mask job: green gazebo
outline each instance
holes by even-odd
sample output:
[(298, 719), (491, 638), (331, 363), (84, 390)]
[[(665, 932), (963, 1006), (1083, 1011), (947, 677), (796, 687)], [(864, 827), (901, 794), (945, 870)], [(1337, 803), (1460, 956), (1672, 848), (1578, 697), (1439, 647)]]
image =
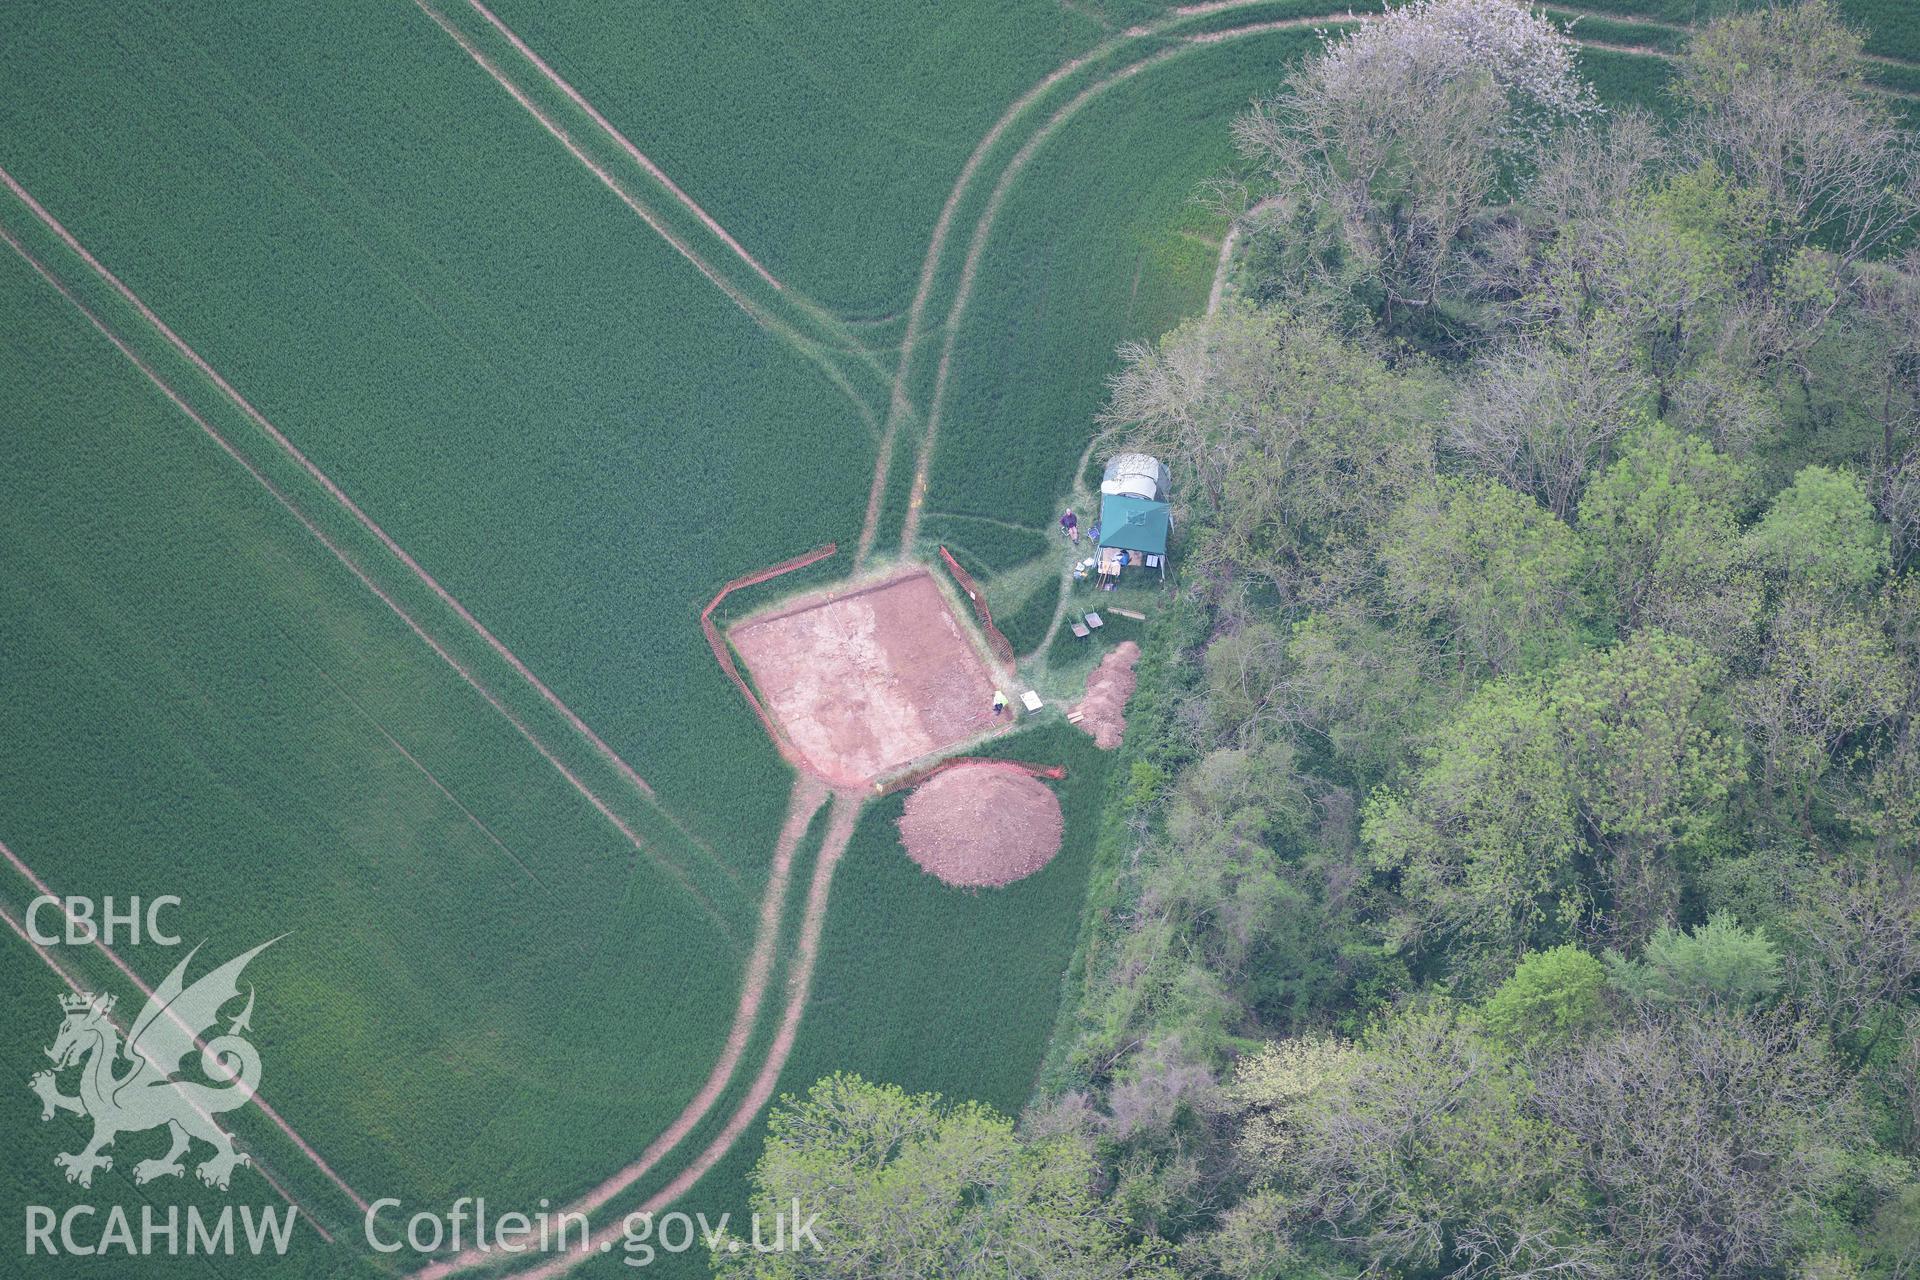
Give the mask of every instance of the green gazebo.
[[(1102, 496), (1099, 547), (1101, 551), (1137, 552), (1144, 556), (1146, 567), (1157, 567), (1163, 580), (1171, 519), (1169, 504), (1128, 495), (1106, 494)], [(1100, 558), (1102, 573), (1107, 573), (1112, 558), (1103, 554)]]

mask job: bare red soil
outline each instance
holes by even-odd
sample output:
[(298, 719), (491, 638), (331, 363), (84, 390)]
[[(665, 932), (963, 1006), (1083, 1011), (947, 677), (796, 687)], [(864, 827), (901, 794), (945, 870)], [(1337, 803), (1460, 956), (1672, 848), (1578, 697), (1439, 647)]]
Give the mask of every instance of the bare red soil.
[(747, 620), (733, 628), (729, 636), (748, 669), (780, 734), (817, 776), (838, 787), (863, 787), (879, 775), (992, 728), (992, 683), (982, 660), (928, 571), (917, 567), (897, 577), (808, 600), (780, 612)]
[(1059, 851), (1064, 820), (1056, 794), (1027, 770), (989, 761), (954, 767), (929, 778), (909, 795), (899, 823), (902, 841), (915, 863), (950, 886), (997, 887), (1025, 878), (1044, 867)]
[(1106, 655), (1088, 678), (1085, 697), (1069, 711), (1079, 715), (1079, 727), (1090, 734), (1099, 748), (1111, 750), (1121, 744), (1125, 727), (1124, 708), (1136, 684), (1134, 668), (1142, 653), (1137, 644), (1130, 640), (1122, 643)]

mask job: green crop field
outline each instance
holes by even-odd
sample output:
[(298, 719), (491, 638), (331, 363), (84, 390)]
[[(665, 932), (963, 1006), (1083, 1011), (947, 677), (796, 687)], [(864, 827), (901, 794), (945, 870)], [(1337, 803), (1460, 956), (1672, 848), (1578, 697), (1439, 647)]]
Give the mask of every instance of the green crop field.
[[(642, 1144), (697, 1084), (721, 1037), (740, 966), (741, 911), (715, 919), (660, 869), (616, 841), (527, 746), (11, 253), (0, 264), (0, 387), (7, 388), (0, 532), (8, 551), (0, 775), (8, 845), (68, 894), (180, 895), (190, 943), (215, 931), (215, 956), (288, 932), (257, 964), (265, 1094), (352, 1184), (415, 1200), (458, 1195), (473, 1167), (489, 1168), (514, 1196), (575, 1192), (601, 1172), (592, 1145), (611, 1128)], [(8, 952), (9, 984), (36, 992), (6, 1049), (8, 1079), (24, 1081), (58, 1022), (53, 977), (24, 947)], [(240, 1133), (291, 1186), (337, 1214), (342, 1205), (275, 1130), (248, 1111)], [(156, 986), (179, 953), (150, 945), (126, 950), (134, 969)], [(112, 972), (95, 953), (68, 950), (64, 960), (113, 990)], [(15, 920), (33, 891), (15, 879), (0, 894)], [(633, 939), (673, 939), (635, 956)]]
[(1199, 183), (1227, 167), (1232, 153), (1222, 123), (1276, 83), (1276, 70), (1319, 43), (1311, 31), (1291, 30), (1263, 34), (1194, 50), (1155, 66), (1097, 97), (1047, 141), (1005, 203), (989, 244), (990, 256), (963, 322), (935, 455), (928, 502), (935, 509), (1050, 525), (1056, 501), (1086, 443), (1119, 342), (1153, 339), (1204, 302), (1217, 260), (1221, 221), (1193, 202)]
[[(1110, 780), (1107, 756), (1078, 731), (1057, 722), (994, 744), (993, 757), (1067, 766), (1068, 778), (1057, 787), (1067, 825), (1062, 851), (1041, 873), (998, 891), (944, 887), (902, 857), (896, 829), (904, 794), (868, 805), (846, 853), (826, 926), (808, 1022), (778, 1084), (781, 1093), (803, 1093), (813, 1080), (840, 1069), (1015, 1111), (1034, 1089), (1042, 1053), (1058, 1007), (1062, 978), (1075, 942), (1086, 877)], [(712, 1213), (745, 1208), (748, 1158), (744, 1155), (711, 1173), (699, 1199)], [(665, 1259), (649, 1271), (675, 1278), (707, 1275), (705, 1260)], [(630, 1274), (616, 1259), (581, 1271), (588, 1276)]]
[[(943, 10), (939, 22), (883, 0), (767, 0), (738, 13), (689, 11), (686, 20), (663, 23), (650, 6), (510, 1), (494, 9), (606, 112), (647, 135), (655, 159), (745, 243), (766, 248), (769, 267), (855, 317), (881, 323), (903, 308), (942, 202), (974, 143), (1008, 102), (1103, 34), (1097, 25), (1074, 7), (1029, 0), (996, 0)], [(643, 127), (670, 118), (672, 129)]]
[[(181, 1261), (126, 1275), (396, 1275), (412, 1268), (367, 1251), (349, 1192), (439, 1209), (469, 1193), (506, 1205), (570, 1201), (636, 1159), (708, 1081), (765, 936), (764, 999), (735, 1046), (738, 1062), (666, 1157), (609, 1195), (600, 1225), (660, 1194), (709, 1146), (717, 1160), (684, 1204), (738, 1212), (763, 1129), (751, 1084), (763, 1064), (789, 1093), (836, 1068), (1016, 1109), (1033, 1089), (1077, 931), (1113, 760), (1054, 715), (991, 746), (992, 755), (1066, 766), (1064, 851), (1035, 877), (989, 893), (942, 888), (898, 847), (899, 795), (863, 806), (825, 898), (807, 896), (829, 849), (832, 803), (811, 815), (783, 883), (771, 871), (796, 776), (710, 653), (698, 615), (726, 581), (833, 541), (837, 556), (729, 599), (719, 620), (943, 544), (984, 584), (1029, 684), (1062, 701), (1102, 650), (1054, 629), (1065, 552), (1053, 519), (1077, 491), (1118, 343), (1153, 338), (1206, 302), (1226, 224), (1195, 192), (1232, 162), (1227, 122), (1315, 48), (1326, 0), (1251, 0), (1195, 15), (1152, 4), (995, 0), (933, 15), (872, 0), (759, 0), (738, 10), (523, 0), (346, 0), (342, 5), (75, 0), (18, 9), (0, 46), (0, 166), (27, 195), (1, 190), (0, 358), (0, 842), (64, 894), (183, 898), (176, 919), (207, 965), (284, 932), (255, 965), (264, 1096), (340, 1181), (256, 1108), (229, 1117), (238, 1140), (335, 1243), (301, 1227), (285, 1264)], [(80, 1119), (40, 1124), (23, 1082), (45, 1064), (67, 975), (136, 1012), (141, 993), (99, 950), (27, 944), (0, 943), (13, 1098), (0, 1184), (10, 1206), (76, 1201), (50, 1156), (84, 1139)], [(1592, 38), (1671, 52), (1705, 0), (1595, 0)], [(1665, 109), (1670, 60), (1598, 48), (1582, 57), (1607, 102)], [(101, 1203), (221, 1206), (194, 1181), (136, 1187), (131, 1167), (163, 1138), (129, 1135), (90, 1192)], [(1887, 58), (1920, 58), (1920, 22), (1893, 0), (1847, 0)], [(115, 948), (150, 986), (185, 950)], [(0, 912), (19, 922), (36, 888), (0, 866)], [(811, 982), (790, 1054), (780, 1035), (790, 983)], [(1908, 88), (1920, 69), (1887, 61), (1873, 75)], [(704, 1275), (704, 1259), (679, 1257), (659, 1274)], [(75, 1257), (46, 1274), (103, 1275)]]
[[(614, 200), (416, 9), (363, 1), (351, 17), (290, 4), (247, 8), (38, 10), (8, 48), (1, 132), (16, 140), (7, 167), (337, 480), (635, 764), (678, 813), (756, 848), (768, 842), (780, 799), (751, 784), (773, 757), (687, 621), (723, 579), (857, 529), (872, 439), (832, 388), (755, 326)], [(704, 463), (693, 472), (680, 463), (697, 443)]]

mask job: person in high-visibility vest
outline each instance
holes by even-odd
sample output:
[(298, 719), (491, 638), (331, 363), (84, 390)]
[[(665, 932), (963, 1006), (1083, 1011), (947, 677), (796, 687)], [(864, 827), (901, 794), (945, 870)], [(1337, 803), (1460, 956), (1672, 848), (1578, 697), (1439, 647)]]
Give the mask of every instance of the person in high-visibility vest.
[(1002, 691), (995, 689), (993, 697), (993, 712), (996, 717), (1003, 715), (1007, 707), (1007, 697)]

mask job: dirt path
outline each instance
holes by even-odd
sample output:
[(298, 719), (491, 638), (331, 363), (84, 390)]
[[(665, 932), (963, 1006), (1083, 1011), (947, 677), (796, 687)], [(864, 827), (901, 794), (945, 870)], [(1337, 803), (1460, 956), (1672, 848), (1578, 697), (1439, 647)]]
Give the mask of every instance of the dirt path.
[[(1551, 14), (1560, 13), (1571, 15), (1574, 19), (1642, 28), (1677, 35), (1690, 35), (1698, 28), (1646, 15), (1594, 10), (1548, 1), (1541, 6)], [(1901, 67), (1912, 67), (1920, 64), (1913, 59), (1891, 55), (1862, 52), (1861, 61), (1879, 65)], [(1576, 26), (1570, 34), (1576, 42), (1584, 43)]]
[[(351, 1200), (363, 1214), (369, 1205), (266, 1100), (256, 1089), (249, 1099), (309, 1160), (321, 1173)], [(150, 1001), (154, 990), (116, 953), (95, 937), (90, 944), (104, 956)], [(15, 854), (4, 842), (0, 840), (0, 855), (43, 896), (57, 897), (33, 869)], [(56, 971), (72, 985), (72, 980), (55, 964)], [(22, 930), (22, 936), (38, 950), (38, 946)], [(194, 1033), (195, 1043), (201, 1044), (200, 1037)]]
[[(722, 1050), (700, 1092), (637, 1159), (594, 1189), (581, 1203), (581, 1211), (591, 1211), (649, 1172), (705, 1117), (730, 1083), (751, 1036), (771, 969), (794, 847), (827, 794), (823, 785), (805, 778), (797, 786), (787, 828), (783, 829), (733, 1024)], [(515, 728), (554, 769), (638, 850), (658, 860), (641, 838), (464, 665), (433, 637), (341, 547), (312, 521), (287, 495), (3, 226), (0, 237), (74, 306), (181, 411), (235, 461), (444, 662)], [(651, 800), (652, 789), (403, 549), (123, 283), (97, 260), (3, 168), (0, 179), (38, 218), (260, 428), (334, 499), (478, 634)], [(831, 869), (846, 841), (843, 834), (810, 892), (799, 963), (805, 971), (791, 997), (773, 1048), (775, 1077), (797, 1032), (825, 908)], [(257, 1094), (253, 1101), (364, 1213), (368, 1204)], [(735, 1116), (722, 1136), (729, 1147), (765, 1102), (763, 1097), (744, 1117)], [(709, 1147), (696, 1162), (701, 1173), (725, 1154), (725, 1147)], [(675, 868), (676, 876), (726, 930), (724, 921)], [(118, 957), (101, 948), (141, 990), (150, 992)], [(31, 872), (1, 845), (0, 850), (46, 892)], [(857, 802), (840, 824), (849, 833)], [(439, 1275), (458, 1268), (445, 1264)]]
[(953, 303), (944, 322), (941, 354), (917, 456), (910, 505), (902, 527), (900, 546), (903, 554), (913, 546), (926, 491), (960, 324), (968, 305), (991, 231), (1013, 183), (1043, 143), (1062, 125), (1090, 101), (1120, 83), (1185, 51), (1192, 46), (1178, 45), (1125, 66), (1081, 92), (1053, 114), (1017, 152), (1004, 169), (975, 228), (962, 268)]
[(1062, 64), (1009, 107), (979, 141), (963, 167), (939, 214), (923, 263), (914, 298), (909, 309), (864, 522), (854, 559), (854, 573), (862, 568), (875, 540), (894, 444), (900, 426), (912, 413), (908, 384), (911, 364), (937, 277), (937, 269), (959, 205), (980, 166), (1010, 125), (1037, 99), (1104, 50), (1117, 45), (1118, 40), (1104, 42), (1091, 52)]
[(1232, 256), (1242, 230), (1241, 219), (1235, 219), (1225, 231), (1219, 250), (1215, 273), (1209, 291), (1205, 314), (1209, 316), (1216, 314), (1223, 299), (1224, 288)]
[[(778, 1030), (756, 1077), (718, 1136), (663, 1187), (641, 1203), (633, 1213), (656, 1213), (679, 1198), (735, 1147), (771, 1099), (795, 1042), (806, 1005), (828, 905), (832, 878), (850, 840), (866, 795), (862, 791), (835, 791), (830, 820), (808, 893), (797, 951), (787, 977), (786, 1002)], [(595, 1229), (583, 1246), (517, 1275), (520, 1280), (542, 1280), (562, 1274), (602, 1252), (602, 1245), (618, 1246), (623, 1226), (617, 1220)]]
[(1230, 270), (1232, 255), (1246, 226), (1260, 214), (1280, 203), (1282, 198), (1279, 194), (1265, 198), (1252, 205), (1231, 222), (1222, 240), (1215, 272), (1210, 288), (1205, 315), (1215, 315), (1224, 299), (1224, 290)]
[[(794, 1042), (802, 1019), (829, 898), (832, 875), (852, 832), (864, 794), (844, 791), (835, 795), (833, 819), (809, 892), (799, 949), (788, 983), (788, 1001), (779, 1030), (757, 1078), (719, 1136), (661, 1190), (643, 1202), (636, 1212), (655, 1212), (674, 1201), (729, 1152), (770, 1099)], [(893, 446), (899, 427), (912, 410), (905, 386), (937, 274), (938, 262), (961, 200), (989, 150), (1030, 104), (1097, 54), (1091, 53), (1063, 64), (1008, 109), (975, 148), (943, 208), (925, 259), (902, 345), (891, 404), (853, 570), (857, 574), (873, 544)], [(1142, 60), (1082, 94), (1045, 124), (1040, 135), (1017, 153), (1009, 174), (1000, 180), (984, 221), (989, 226), (1011, 181), (1044, 138), (1094, 94), (1160, 60), (1165, 54)], [(602, 1244), (617, 1242), (617, 1226), (602, 1226), (581, 1248), (520, 1274), (521, 1280), (538, 1280), (562, 1274), (598, 1253)], [(984, 233), (977, 230), (963, 275), (960, 312), (978, 265)], [(438, 1280), (450, 1271), (431, 1268), (419, 1274), (419, 1280)], [(924, 462), (931, 444), (922, 445), (922, 467), (916, 477), (916, 491), (924, 487)], [(943, 384), (952, 349), (950, 332), (939, 378)], [(1238, 7), (1262, 0), (1229, 0), (1221, 7)], [(903, 548), (911, 546), (911, 532), (903, 540)], [(1136, 28), (1125, 39), (1146, 33)]]
[[(1050, 89), (1125, 41), (1153, 35), (1186, 18), (1258, 5), (1264, 0), (1215, 0), (1175, 10), (1173, 17), (1130, 29), (1059, 67), (1011, 105), (973, 150), (943, 207), (928, 248), (899, 354), (855, 564), (856, 573), (873, 548), (898, 430), (914, 413), (908, 384), (944, 251), (960, 204), (984, 160), (1016, 120)], [(648, 1172), (705, 1117), (736, 1073), (765, 993), (793, 851), (828, 792), (802, 774), (783, 826), (741, 997), (725, 1047), (699, 1094), (637, 1160), (595, 1188), (577, 1207), (597, 1209)], [(864, 795), (834, 792), (832, 820), (808, 893), (780, 1027), (747, 1094), (713, 1142), (640, 1208), (654, 1211), (679, 1197), (731, 1150), (772, 1096), (803, 1017), (835, 870), (852, 833)], [(988, 238), (1011, 185), (1044, 142), (1095, 96), (1193, 47), (1284, 29), (1325, 26), (1352, 16), (1338, 12), (1255, 24), (1199, 35), (1114, 71), (1057, 110), (1010, 160), (978, 221), (950, 310), (901, 542), (906, 550), (915, 536), (956, 340)], [(441, 600), (650, 800), (652, 789), (429, 574), (41, 207), (1, 168), (0, 179), (42, 220)], [(71, 301), (182, 410), (213, 438), (541, 752), (589, 801), (639, 847), (639, 838), (287, 498), (2, 228), (0, 235)], [(623, 187), (461, 33), (423, 0), (415, 3), (635, 213), (761, 326), (815, 351), (816, 345), (755, 305)], [(478, 0), (468, 4), (769, 286), (784, 293), (787, 287)], [(560, 1274), (594, 1254), (614, 1229), (601, 1228), (584, 1252), (567, 1255), (525, 1274), (533, 1278)], [(261, 1108), (364, 1210), (363, 1201), (262, 1101)], [(1217, 309), (1238, 226), (1227, 234), (1208, 307)], [(1675, 31), (1686, 30), (1649, 19), (1566, 9), (1581, 16)], [(1582, 40), (1581, 44), (1671, 60), (1666, 50)], [(441, 1276), (469, 1264), (462, 1256), (426, 1269), (421, 1276)], [(107, 952), (117, 967), (146, 989), (117, 956)], [(1872, 61), (1908, 67), (1905, 60), (1874, 56)], [(0, 844), (0, 848), (26, 875), (33, 874)], [(1920, 96), (1872, 86), (1895, 97)], [(844, 378), (835, 384), (859, 400)]]
[(634, 213), (762, 328), (774, 333), (781, 328), (778, 321), (767, 315), (705, 261), (692, 247), (666, 227), (640, 200), (625, 189), (612, 174), (586, 153), (566, 130), (517, 86), (469, 37), (426, 0), (414, 0), (417, 7), (463, 49), (471, 59), (539, 123), (578, 161)]
[[(1057, 603), (1044, 635), (1032, 652), (1037, 655), (1049, 654), (1072, 604), (1073, 562), (1071, 557), (1059, 569), (1057, 575), (1059, 586)], [(1075, 466), (1071, 486), (1071, 500), (1074, 506), (1092, 507), (1097, 504), (1097, 490), (1089, 490), (1082, 481), (1100, 437), (1096, 434), (1086, 445)], [(1050, 665), (1043, 662), (1043, 667), (1050, 671)]]
[[(1212, 45), (1279, 30), (1318, 29), (1332, 24), (1366, 19), (1347, 10), (1318, 15), (1282, 18), (1183, 37), (1184, 42), (1115, 71), (1058, 110), (1010, 162), (975, 231), (975, 244), (963, 269), (955, 301), (943, 326), (944, 342), (900, 543), (903, 551), (910, 548), (917, 532), (951, 359), (983, 244), (1009, 185), (1045, 138), (1092, 99), (1116, 84), (1191, 47)], [(951, 215), (980, 160), (1012, 120), (1046, 89), (1122, 40), (1159, 32), (1181, 20), (1249, 7), (1263, 0), (1214, 0), (1174, 10), (1174, 17), (1136, 28), (1059, 68), (1010, 108), (974, 153), (948, 201), (929, 251), (907, 329), (885, 438), (890, 440), (906, 402), (906, 372), (915, 350), (940, 251), (950, 230)], [(1671, 61), (1678, 55), (1651, 47), (1580, 38), (1576, 30), (1571, 38), (1583, 46)], [(877, 471), (870, 500), (868, 523), (862, 532), (862, 556), (876, 528), (885, 475)], [(1869, 83), (1866, 89), (1890, 97), (1920, 99), (1920, 93)], [(1598, 21), (1618, 21), (1618, 15), (1554, 6), (1558, 10)], [(1683, 34), (1690, 28), (1640, 18), (1635, 25)], [(1911, 67), (1919, 64), (1882, 55), (1866, 55), (1866, 61)], [(1231, 243), (1223, 245), (1222, 262), (1231, 254)], [(1217, 306), (1217, 298), (1210, 296), (1209, 309)]]
[[(798, 775), (774, 851), (768, 885), (762, 899), (754, 945), (734, 1017), (722, 1050), (702, 1086), (674, 1120), (634, 1160), (565, 1208), (568, 1213), (592, 1213), (644, 1176), (692, 1132), (717, 1103), (734, 1076), (752, 1036), (771, 973), (795, 853), (812, 820), (830, 793), (824, 785), (804, 773)], [(473, 1248), (453, 1257), (440, 1260), (414, 1273), (414, 1280), (435, 1280), (494, 1259), (494, 1254)]]
[[(961, 169), (937, 219), (923, 262), (900, 348), (882, 442), (854, 564), (855, 573), (862, 567), (875, 541), (897, 430), (912, 413), (908, 379), (938, 275), (938, 268), (959, 207), (982, 164), (1007, 131), (1040, 97), (1088, 64), (1111, 53), (1129, 41), (1152, 35), (1193, 15), (1178, 9), (1172, 17), (1132, 28), (1106, 40), (1056, 68), (1010, 105), (980, 139)], [(1267, 0), (1216, 0), (1205, 12), (1253, 6)]]
[[(904, 522), (900, 546), (903, 552), (911, 547), (917, 531), (958, 334), (992, 228), (1012, 186), (1040, 147), (1063, 125), (1094, 99), (1142, 72), (1198, 48), (1272, 31), (1323, 28), (1331, 19), (1324, 16), (1279, 19), (1185, 37), (1178, 43), (1118, 68), (1079, 93), (1051, 115), (1007, 163), (975, 227), (952, 304), (944, 321), (941, 354), (915, 468), (913, 498)], [(1177, 10), (1175, 17), (1130, 30), (1121, 40), (1155, 33), (1193, 14)], [(1223, 0), (1202, 10), (1207, 13), (1249, 7), (1264, 0)], [(1047, 88), (1095, 55), (1091, 54), (1066, 64), (1041, 83)], [(1022, 107), (1040, 92), (1038, 88), (1021, 99)], [(923, 271), (923, 281), (934, 273), (931, 266)], [(939, 251), (933, 247), (929, 262)]]
[(720, 240), (772, 287), (783, 291), (787, 288), (702, 207), (623, 134), (479, 0), (468, 0), (470, 7), (498, 32), (572, 102), (581, 109), (637, 163), (666, 188)]

